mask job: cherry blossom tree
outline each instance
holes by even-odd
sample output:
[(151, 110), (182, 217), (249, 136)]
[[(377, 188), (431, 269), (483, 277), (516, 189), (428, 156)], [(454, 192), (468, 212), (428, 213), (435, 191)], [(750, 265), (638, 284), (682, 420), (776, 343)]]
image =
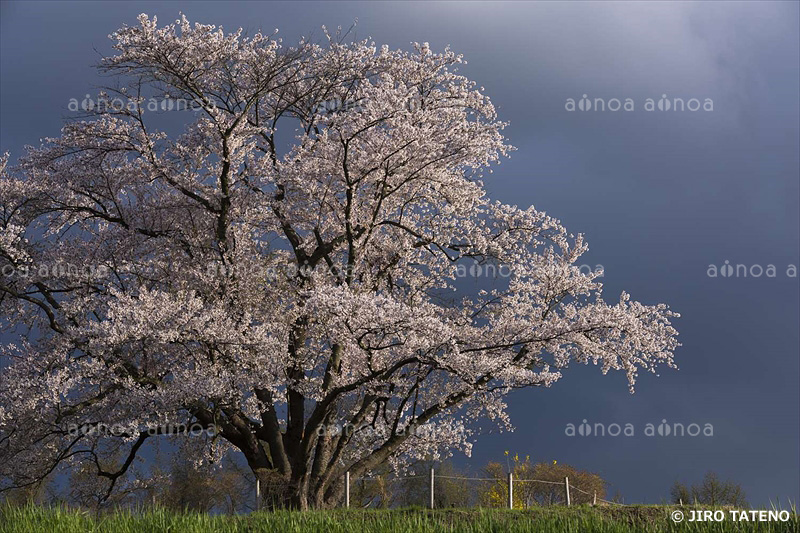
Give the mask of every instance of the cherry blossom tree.
[[(572, 361), (625, 372), (632, 391), (638, 371), (673, 365), (677, 333), (669, 321), (677, 315), (663, 305), (642, 305), (623, 293), (614, 304), (603, 301), (597, 274), (581, 271), (576, 263), (588, 246), (545, 212), (489, 201), (481, 182), (489, 167), (510, 153), (494, 108), (482, 89), (457, 72), (463, 58), (448, 49), (435, 54), (425, 42), (404, 52), (326, 32), (322, 44), (306, 40), (288, 48), (274, 35), (232, 33), (186, 20), (159, 27), (155, 17), (143, 16), (112, 34), (115, 52), (99, 66), (119, 84), (100, 93), (83, 115), (11, 165), (6, 154), (0, 184), (0, 288), (5, 344), (0, 383), (0, 489), (33, 484), (65, 465), (93, 465), (109, 493), (121, 483), (147, 440), (180, 433), (188, 426), (204, 429), (202, 460), (214, 461), (232, 448), (241, 452), (255, 475), (266, 483), (277, 474), (289, 487), (284, 504), (300, 508), (332, 506), (341, 496), (343, 474), (362, 475), (389, 461), (398, 470), (415, 458), (440, 458), (459, 450), (467, 453), (482, 423), (510, 427), (504, 398), (512, 389), (552, 386)], [(474, 264), (499, 267), (508, 275), (478, 293), (464, 290), (458, 274)], [(149, 109), (147, 95), (192, 103), (190, 110), (168, 113)]]

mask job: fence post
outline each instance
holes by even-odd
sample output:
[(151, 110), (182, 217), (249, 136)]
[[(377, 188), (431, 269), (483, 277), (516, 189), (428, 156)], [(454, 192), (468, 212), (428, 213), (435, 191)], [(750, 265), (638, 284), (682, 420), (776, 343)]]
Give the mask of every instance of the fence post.
[(571, 505), (569, 487), (568, 477), (565, 477), (565, 489), (566, 501), (566, 505), (569, 506)]
[(513, 509), (513, 476), (512, 472), (508, 472), (508, 505), (509, 509)]
[(346, 470), (345, 475), (345, 507), (348, 508), (350, 507), (350, 472)]
[(593, 506), (596, 506), (597, 504), (597, 495), (595, 490), (593, 497)]
[(430, 509), (434, 509), (435, 504), (434, 503), (434, 469), (432, 466), (430, 469), (430, 499), (429, 506), (430, 504)]
[(260, 510), (261, 502), (261, 496), (260, 479), (256, 478), (256, 500), (255, 505), (256, 511)]

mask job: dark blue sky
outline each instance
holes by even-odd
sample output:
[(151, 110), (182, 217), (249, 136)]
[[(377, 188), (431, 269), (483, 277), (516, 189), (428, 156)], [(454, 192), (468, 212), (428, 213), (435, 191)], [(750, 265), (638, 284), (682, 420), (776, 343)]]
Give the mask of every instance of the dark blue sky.
[[(680, 369), (640, 377), (635, 396), (628, 393), (624, 375), (602, 376), (596, 367), (571, 367), (552, 389), (516, 392), (509, 400), (516, 432), (482, 437), (475, 446), (473, 465), (502, 457), (506, 449), (540, 460), (557, 460), (600, 472), (630, 502), (660, 502), (676, 479), (695, 482), (709, 469), (742, 483), (752, 505), (800, 499), (800, 329), (798, 277), (786, 277), (787, 266), (799, 264), (800, 147), (800, 10), (797, 2), (647, 2), (497, 3), (324, 2), (314, 3), (115, 2), (97, 3), (3, 2), (0, 11), (0, 149), (18, 157), (24, 145), (58, 134), (71, 97), (80, 100), (103, 81), (92, 67), (111, 48), (107, 35), (143, 11), (171, 23), (181, 10), (193, 21), (253, 30), (278, 28), (286, 41), (358, 20), (356, 35), (395, 47), (408, 47), (411, 41), (427, 41), (438, 51), (448, 44), (470, 62), (460, 70), (485, 88), (503, 119), (512, 121), (506, 133), (518, 150), (485, 181), (492, 197), (525, 207), (531, 204), (562, 220), (570, 231), (585, 233), (591, 248), (585, 262), (605, 266), (605, 298), (613, 301), (623, 289), (645, 303), (666, 302), (683, 315), (676, 323), (683, 345), (675, 355)], [(635, 437), (568, 437), (565, 425), (583, 421), (634, 425)], [(714, 437), (647, 437), (645, 426), (662, 422), (713, 424)], [(633, 100), (634, 111), (566, 111), (565, 102), (583, 97)], [(776, 277), (708, 277), (709, 265), (722, 266), (727, 259), (731, 264), (775, 266)], [(670, 98), (713, 100), (712, 111), (645, 111), (647, 97), (658, 103), (664, 93)]]

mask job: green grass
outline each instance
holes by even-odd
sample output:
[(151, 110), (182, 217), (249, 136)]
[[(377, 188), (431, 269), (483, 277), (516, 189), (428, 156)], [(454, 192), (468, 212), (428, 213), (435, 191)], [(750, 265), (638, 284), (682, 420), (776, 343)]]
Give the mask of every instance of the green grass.
[(742, 532), (800, 532), (800, 522), (794, 510), (788, 522), (768, 522), (740, 523), (732, 522), (727, 514), (725, 522), (673, 523), (669, 515), (673, 510), (686, 508), (641, 505), (621, 507), (555, 507), (524, 511), (477, 509), (447, 509), (432, 511), (420, 509), (385, 510), (342, 510), (299, 512), (288, 511), (255, 513), (245, 516), (216, 516), (187, 512), (178, 513), (161, 509), (132, 513), (123, 511), (98, 515), (58, 508), (50, 509), (32, 506), (20, 507), (0, 507), (0, 533), (76, 533), (93, 532), (126, 533), (164, 532), (189, 533), (256, 532), (296, 533), (303, 532), (345, 533), (362, 532), (390, 533), (489, 532), (617, 533), (638, 532), (646, 533), (679, 532), (691, 533)]

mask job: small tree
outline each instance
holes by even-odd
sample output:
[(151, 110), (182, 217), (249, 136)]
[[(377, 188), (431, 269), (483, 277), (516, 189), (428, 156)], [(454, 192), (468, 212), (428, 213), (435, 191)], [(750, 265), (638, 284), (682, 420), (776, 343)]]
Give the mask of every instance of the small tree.
[(445, 460), (435, 465), (435, 470), (436, 478), (434, 486), (434, 503), (437, 508), (464, 508), (475, 504), (475, 500), (473, 496), (474, 488), (470, 485), (471, 481), (464, 479), (458, 479), (467, 477), (467, 473), (460, 470), (449, 460)]
[(508, 503), (508, 489), (507, 474), (509, 470), (513, 472), (514, 482), (513, 502), (514, 508), (528, 508), (539, 505), (565, 504), (565, 493), (564, 478), (568, 476), (571, 489), (571, 502), (577, 504), (593, 502), (595, 493), (598, 499), (605, 498), (607, 483), (597, 474), (576, 468), (556, 461), (533, 464), (527, 455), (523, 461), (517, 453), (512, 457), (507, 451), (508, 459), (505, 465), (499, 462), (490, 462), (484, 469), (486, 476), (497, 479), (490, 487), (482, 492), (481, 498), (482, 504), (494, 507), (506, 507)]
[(354, 507), (379, 508), (387, 508), (393, 505), (393, 495), (392, 486), (398, 482), (393, 480), (392, 471), (388, 464), (383, 464), (378, 467), (364, 476), (355, 477), (351, 477), (350, 484), (350, 505)]
[[(505, 463), (493, 461), (489, 462), (483, 469), (484, 476), (494, 480), (490, 485), (482, 487), (480, 498), (481, 504), (490, 507), (508, 507), (508, 487), (507, 476), (508, 472), (512, 472), (516, 480), (530, 478), (533, 470), (533, 466), (528, 455), (522, 461), (518, 454), (511, 456), (507, 450)], [(516, 484), (514, 488), (513, 508), (527, 508), (529, 500), (526, 487), (521, 484)]]
[(675, 482), (670, 491), (673, 503), (694, 503), (703, 505), (744, 507), (748, 506), (744, 491), (739, 484), (729, 480), (722, 481), (715, 472), (708, 471), (700, 482), (689, 487), (680, 482)]
[(453, 478), (466, 477), (465, 473), (458, 470), (450, 460), (439, 461), (427, 460), (419, 460), (410, 465), (405, 475), (397, 475), (388, 463), (370, 473), (368, 479), (351, 479), (350, 500), (352, 506), (385, 508), (396, 507), (421, 506), (427, 505), (429, 500), (429, 472), (431, 467), (435, 467), (436, 477), (434, 492), (434, 504), (436, 508), (467, 507), (476, 503), (467, 480)]
[(676, 504), (692, 504), (691, 488), (687, 486), (683, 483), (677, 480), (673, 485), (670, 491), (671, 501)]
[(534, 468), (532, 474), (534, 478), (549, 483), (531, 483), (532, 487), (530, 493), (533, 500), (541, 505), (566, 503), (565, 498), (565, 490), (563, 484), (566, 476), (569, 480), (571, 503), (576, 504), (592, 503), (595, 495), (599, 499), (605, 499), (607, 482), (600, 475), (565, 464), (553, 461), (538, 463)]
[[(200, 454), (185, 445), (170, 457), (166, 476), (160, 475), (156, 471), (152, 482), (158, 483), (156, 495), (157, 503), (176, 510), (190, 510), (202, 512), (216, 511), (230, 514), (252, 510), (256, 508), (255, 478), (248, 469), (243, 469), (230, 454), (225, 455), (217, 464), (210, 464), (193, 460)], [(275, 483), (261, 487), (262, 502), (261, 507), (269, 507), (282, 500), (286, 489), (284, 478), (275, 472)]]

